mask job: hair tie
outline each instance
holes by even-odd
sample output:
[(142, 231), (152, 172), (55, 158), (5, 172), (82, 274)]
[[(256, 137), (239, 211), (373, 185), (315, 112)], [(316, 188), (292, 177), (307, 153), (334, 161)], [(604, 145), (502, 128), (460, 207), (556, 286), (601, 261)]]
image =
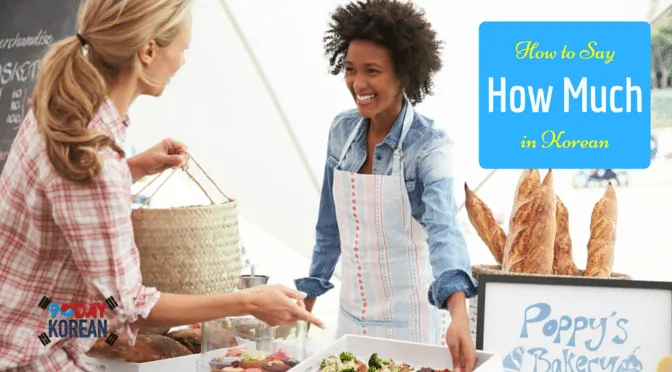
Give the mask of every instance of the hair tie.
[(76, 36), (83, 47), (87, 45), (87, 41), (86, 40), (81, 34), (77, 33), (76, 32)]

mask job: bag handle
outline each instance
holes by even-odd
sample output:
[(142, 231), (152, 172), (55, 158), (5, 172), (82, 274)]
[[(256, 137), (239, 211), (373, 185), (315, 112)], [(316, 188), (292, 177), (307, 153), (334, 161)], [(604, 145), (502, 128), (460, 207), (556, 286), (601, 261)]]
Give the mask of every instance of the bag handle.
[[(170, 178), (178, 172), (181, 168), (175, 168), (159, 185), (154, 191), (143, 203), (138, 209), (144, 208), (157, 193), (167, 182)], [(191, 154), (188, 154), (190, 159), (216, 188), (228, 201), (233, 200), (225, 194), (217, 185), (215, 182), (195, 159)], [(200, 189), (213, 205), (217, 204), (204, 188), (188, 170), (184, 171), (189, 177)], [(164, 171), (151, 180), (144, 186), (137, 193), (133, 195), (133, 199), (140, 195), (147, 188), (163, 175)]]

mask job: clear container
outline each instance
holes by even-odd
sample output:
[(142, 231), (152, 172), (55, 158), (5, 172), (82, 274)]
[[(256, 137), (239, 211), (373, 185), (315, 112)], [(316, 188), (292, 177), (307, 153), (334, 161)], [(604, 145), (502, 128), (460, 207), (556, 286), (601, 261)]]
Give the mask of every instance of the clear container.
[[(306, 358), (306, 343), (307, 327), (305, 322), (298, 322), (294, 325), (272, 327), (261, 321), (251, 316), (233, 317), (202, 323), (202, 354), (198, 364), (200, 372), (221, 372), (224, 367), (237, 367), (242, 362), (241, 368), (259, 368), (265, 365), (264, 371), (271, 372), (284, 372)], [(235, 337), (235, 341), (231, 341), (230, 337)], [(232, 346), (232, 342), (238, 345)]]

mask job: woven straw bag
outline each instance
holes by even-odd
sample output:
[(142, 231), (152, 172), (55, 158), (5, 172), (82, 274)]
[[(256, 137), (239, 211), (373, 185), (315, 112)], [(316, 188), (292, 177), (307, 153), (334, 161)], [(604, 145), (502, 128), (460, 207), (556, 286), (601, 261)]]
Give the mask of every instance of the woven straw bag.
[[(472, 267), (472, 272), (474, 279), (478, 280), (479, 276), (482, 274), (507, 275), (516, 275), (537, 276), (541, 276), (534, 274), (521, 274), (504, 272), (499, 265), (476, 265)], [(478, 296), (469, 299), (469, 310), (470, 328), (473, 341), (476, 343), (476, 336), (478, 312)], [(616, 273), (612, 273), (611, 279), (622, 280), (631, 280), (632, 278), (628, 275)], [(583, 275), (583, 270), (579, 270), (581, 275)], [(553, 277), (557, 277), (557, 275), (553, 275)]]
[[(157, 209), (145, 208), (151, 199), (172, 176), (180, 170), (175, 170), (170, 174), (132, 215), (136, 244), (139, 251), (143, 284), (150, 287), (156, 287), (160, 292), (187, 294), (209, 294), (231, 292), (237, 287), (242, 267), (241, 261), (237, 203), (226, 195), (196, 161), (192, 157), (191, 160), (226, 199), (224, 203), (216, 203), (189, 171), (185, 171), (211, 202), (211, 205)], [(160, 175), (148, 183), (138, 194), (158, 179)]]

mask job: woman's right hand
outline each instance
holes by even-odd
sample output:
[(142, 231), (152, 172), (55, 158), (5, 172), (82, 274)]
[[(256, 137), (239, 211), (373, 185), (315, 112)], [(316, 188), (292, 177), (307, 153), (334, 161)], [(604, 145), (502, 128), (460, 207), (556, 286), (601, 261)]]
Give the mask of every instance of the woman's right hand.
[(307, 294), (279, 285), (263, 285), (244, 290), (238, 293), (244, 296), (249, 305), (249, 313), (255, 317), (272, 326), (280, 325), (293, 324), (299, 321), (305, 321), (320, 328), (324, 328), (323, 322), (314, 316), (302, 306), (305, 298)]

